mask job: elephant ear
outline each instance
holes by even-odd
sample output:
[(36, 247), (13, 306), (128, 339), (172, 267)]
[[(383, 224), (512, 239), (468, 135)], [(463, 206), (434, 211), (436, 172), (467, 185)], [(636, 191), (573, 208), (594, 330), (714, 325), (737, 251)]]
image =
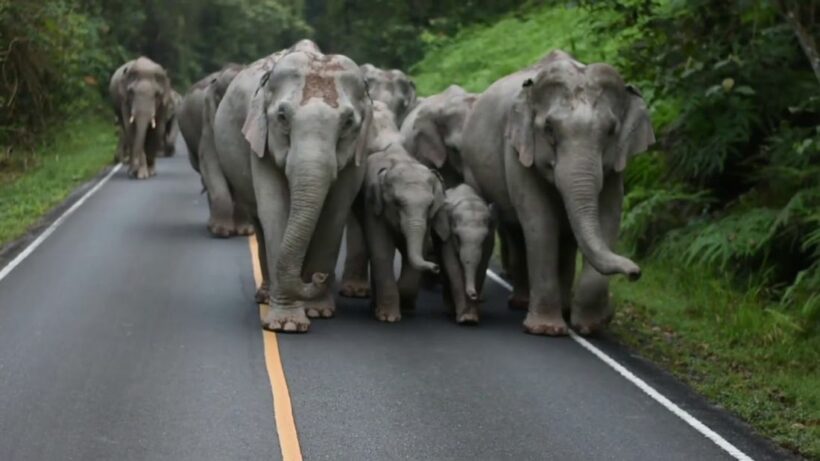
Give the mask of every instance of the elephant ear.
[(639, 91), (633, 85), (626, 85), (628, 103), (623, 123), (617, 143), (614, 161), (614, 171), (619, 172), (624, 170), (629, 158), (634, 155), (644, 152), (655, 142), (655, 137), (651, 122), (646, 105)]
[(373, 105), (368, 96), (368, 101), (365, 105), (364, 116), (360, 131), (356, 140), (355, 149), (355, 165), (360, 166), (364, 161), (368, 153), (369, 141), (370, 139), (373, 115)]
[(382, 188), (387, 169), (383, 167), (378, 170), (375, 174), (368, 174), (366, 180), (367, 180), (365, 192), (366, 196), (366, 200), (368, 207), (375, 216), (380, 216), (383, 212), (383, 205)]
[[(266, 99), (266, 92), (263, 83), (260, 83), (251, 99), (245, 120), (242, 129), (243, 135), (248, 142), (252, 151), (260, 158), (264, 156), (266, 151), (267, 135), (268, 128), (265, 103)], [(263, 75), (263, 81), (265, 80)]]
[(450, 237), (451, 229), (449, 218), (448, 206), (441, 207), (434, 217), (433, 222), (433, 230), (438, 237), (443, 241), (448, 241)]
[(519, 93), (508, 114), (505, 132), (505, 136), (508, 142), (516, 152), (519, 160), (526, 167), (531, 167), (534, 161), (535, 145), (535, 134), (533, 128), (533, 111), (530, 101), (530, 89), (533, 85), (532, 79), (527, 79), (523, 84)]
[(435, 114), (428, 110), (426, 110), (418, 114), (413, 126), (412, 135), (416, 158), (428, 165), (432, 165), (437, 169), (441, 168), (444, 164), (447, 158), (447, 150), (442, 137), (435, 120)]

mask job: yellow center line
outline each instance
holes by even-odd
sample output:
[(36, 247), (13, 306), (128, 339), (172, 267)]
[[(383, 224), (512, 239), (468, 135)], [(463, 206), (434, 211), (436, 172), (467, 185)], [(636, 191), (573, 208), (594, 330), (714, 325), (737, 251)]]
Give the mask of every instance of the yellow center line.
[[(267, 330), (263, 330), (263, 337), (265, 356), (265, 360), (272, 391), (275, 420), (283, 461), (303, 461), (287, 383), (279, 351), (278, 343), (276, 334)], [(255, 236), (250, 236), (249, 241), (254, 277), (257, 288), (262, 282), (261, 270), (258, 260), (258, 247)], [(269, 306), (260, 303), (260, 317), (265, 315)]]

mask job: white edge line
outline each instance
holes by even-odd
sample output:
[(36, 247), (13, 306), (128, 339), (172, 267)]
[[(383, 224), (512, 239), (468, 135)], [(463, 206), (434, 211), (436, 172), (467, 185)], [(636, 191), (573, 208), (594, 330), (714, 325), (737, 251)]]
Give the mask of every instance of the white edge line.
[(116, 172), (120, 170), (121, 164), (117, 164), (100, 180), (68, 209), (61, 215), (44, 231), (0, 271), (0, 282), (4, 279), (20, 264), (38, 248), (59, 226), (87, 200), (103, 186)]
[[(752, 458), (736, 447), (689, 413), (681, 408), (615, 360), (570, 329), (569, 334), (574, 341), (594, 355), (625, 378), (658, 403), (675, 415), (737, 460), (744, 461), (752, 461)], [(513, 286), (493, 271), (488, 269), (486, 273), (490, 279), (509, 291), (513, 290)]]

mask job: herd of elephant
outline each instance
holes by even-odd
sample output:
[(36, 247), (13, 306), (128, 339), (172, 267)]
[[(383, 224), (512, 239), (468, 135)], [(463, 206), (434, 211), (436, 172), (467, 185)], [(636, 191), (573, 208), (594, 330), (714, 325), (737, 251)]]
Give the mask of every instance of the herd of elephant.
[[(154, 176), (157, 154), (172, 155), (177, 128), (188, 147), (191, 165), (200, 175), (211, 213), (206, 227), (217, 237), (255, 234), (263, 282), (256, 292), (256, 301), (270, 305), (263, 326), (274, 331), (305, 332), (311, 319), (334, 316), (335, 266), (346, 233), (344, 274), (337, 287), (343, 297), (371, 297), (375, 318), (385, 322), (399, 322), (403, 311), (413, 310), (423, 277), (442, 281), (445, 304), (459, 324), (477, 324), (483, 283), (498, 231), (503, 266), (513, 284), (509, 307), (527, 310), (524, 331), (544, 335), (566, 335), (570, 326), (583, 335), (604, 328), (613, 316), (607, 276), (621, 273), (634, 280), (640, 277), (640, 267), (612, 250), (617, 241), (623, 198), (623, 172), (631, 156), (644, 151), (656, 140), (642, 96), (607, 63), (583, 64), (562, 51), (552, 51), (535, 64), (498, 80), (480, 95), (454, 85), (431, 97), (417, 97), (414, 83), (402, 72), (357, 64), (347, 56), (323, 54), (312, 40), (304, 40), (247, 65), (229, 64), (192, 85), (184, 97), (176, 95), (163, 68), (144, 56), (126, 64), (112, 75), (110, 90), (121, 133), (117, 155), (136, 179)], [(402, 255), (400, 276), (394, 276), (395, 251)], [(576, 272), (577, 250), (583, 255), (583, 268)]]

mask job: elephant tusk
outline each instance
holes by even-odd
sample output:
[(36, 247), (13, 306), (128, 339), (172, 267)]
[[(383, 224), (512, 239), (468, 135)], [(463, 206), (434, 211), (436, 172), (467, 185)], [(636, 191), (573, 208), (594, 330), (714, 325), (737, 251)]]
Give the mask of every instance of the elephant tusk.
[(152, 117), (151, 122), (151, 128), (154, 129), (156, 128), (156, 122), (155, 117)]
[(129, 124), (133, 124), (135, 121), (135, 117), (132, 113), (131, 117), (130, 115)]

